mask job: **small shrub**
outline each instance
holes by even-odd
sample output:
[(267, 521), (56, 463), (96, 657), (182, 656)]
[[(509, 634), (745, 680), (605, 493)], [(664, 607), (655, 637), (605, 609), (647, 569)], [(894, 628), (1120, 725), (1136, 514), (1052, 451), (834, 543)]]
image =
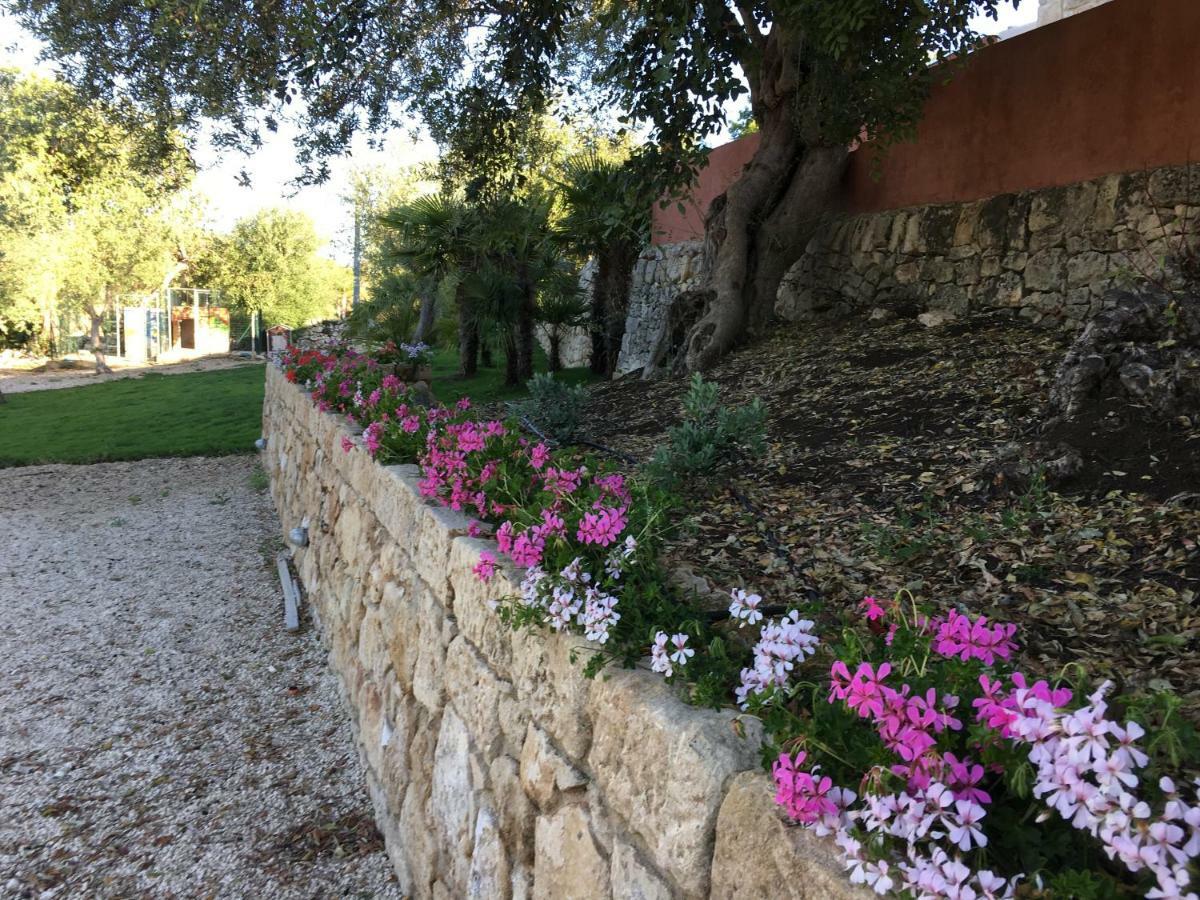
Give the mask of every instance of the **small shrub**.
[(734, 460), (759, 456), (765, 451), (766, 409), (758, 398), (738, 408), (718, 404), (718, 386), (695, 374), (683, 401), (684, 421), (668, 431), (668, 444), (659, 448), (649, 466), (650, 475), (669, 484)]
[(559, 442), (568, 442), (579, 434), (586, 403), (586, 391), (581, 385), (572, 386), (556, 379), (549, 373), (538, 373), (528, 383), (530, 399), (517, 405), (518, 413), (529, 420), (548, 437)]

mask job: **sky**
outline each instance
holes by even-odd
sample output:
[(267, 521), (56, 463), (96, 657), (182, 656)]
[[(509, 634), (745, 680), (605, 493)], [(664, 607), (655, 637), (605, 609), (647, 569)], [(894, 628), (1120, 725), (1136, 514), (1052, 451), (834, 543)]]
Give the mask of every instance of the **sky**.
[[(207, 197), (210, 223), (219, 230), (227, 230), (236, 220), (264, 207), (277, 206), (303, 211), (311, 217), (326, 244), (323, 251), (332, 258), (349, 263), (352, 229), (351, 207), (340, 199), (347, 192), (354, 167), (382, 165), (397, 168), (434, 158), (435, 148), (429, 140), (414, 141), (406, 129), (385, 135), (383, 150), (371, 149), (362, 135), (355, 142), (350, 156), (331, 160), (332, 176), (325, 184), (297, 189), (289, 183), (299, 174), (292, 142), (293, 131), (285, 125), (278, 132), (264, 136), (264, 145), (250, 157), (235, 152), (217, 153), (205, 139), (197, 140), (194, 154), (200, 168), (195, 187)], [(53, 67), (38, 60), (39, 43), (10, 18), (0, 13), (0, 65), (36, 70), (53, 75)], [(980, 18), (974, 25), (982, 33), (995, 34), (1032, 23), (1036, 18), (1038, 0), (1022, 0), (1019, 9), (1003, 6), (998, 22)], [(243, 170), (250, 175), (250, 186), (240, 185), (238, 179)]]

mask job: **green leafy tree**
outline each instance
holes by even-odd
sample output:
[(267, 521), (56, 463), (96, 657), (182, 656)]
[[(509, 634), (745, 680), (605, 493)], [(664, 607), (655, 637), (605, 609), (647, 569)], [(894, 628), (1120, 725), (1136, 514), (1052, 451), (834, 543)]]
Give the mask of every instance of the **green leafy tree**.
[(175, 134), (162, 135), (131, 107), (90, 101), (66, 84), (43, 77), (0, 71), (0, 202), (0, 314), (11, 320), (39, 321), (44, 341), (53, 346), (60, 313), (87, 316), (98, 370), (108, 369), (101, 348), (101, 322), (119, 295), (157, 289), (186, 267), (185, 245), (195, 220), (193, 202), (186, 191), (192, 172), (192, 161)]
[[(519, 162), (522, 136), (557, 100), (639, 128), (649, 141), (634, 160), (645, 180), (667, 190), (684, 190), (703, 160), (705, 140), (724, 128), (727, 104), (747, 95), (761, 138), (756, 154), (710, 214), (707, 302), (679, 351), (690, 369), (707, 368), (748, 330), (769, 320), (781, 275), (800, 253), (832, 201), (852, 141), (862, 138), (885, 142), (912, 135), (930, 85), (950, 73), (949, 59), (962, 59), (979, 39), (969, 22), (978, 13), (994, 16), (1006, 0), (760, 0), (698, 3), (682, 0), (460, 4), (434, 0), (389, 4), (280, 5), (211, 0), (201, 14), (179, 0), (136, 0), (116, 6), (91, 0), (8, 0), (22, 22), (50, 44), (75, 82), (101, 94), (133, 96), (167, 125), (211, 115), (228, 125), (227, 140), (253, 146), (258, 128), (292, 105), (304, 108), (300, 157), (318, 178), (327, 172), (321, 157), (346, 148), (356, 128), (383, 129), (399, 114), (419, 114), (451, 164), (485, 182)], [(239, 47), (239, 66), (227, 65), (230, 46)]]
[(337, 309), (339, 296), (346, 288), (344, 271), (331, 283), (331, 271), (316, 251), (320, 243), (311, 219), (303, 213), (282, 209), (264, 209), (238, 221), (229, 235), (217, 238), (210, 251), (210, 285), (220, 289), (227, 300), (236, 307), (261, 314), (266, 321), (296, 327), (330, 316)]

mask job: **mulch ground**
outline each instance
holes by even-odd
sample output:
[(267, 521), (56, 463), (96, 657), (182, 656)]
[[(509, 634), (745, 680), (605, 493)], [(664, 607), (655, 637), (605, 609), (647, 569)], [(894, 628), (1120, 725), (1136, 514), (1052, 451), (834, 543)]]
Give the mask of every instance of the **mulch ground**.
[[(1131, 687), (1175, 690), (1193, 721), (1200, 722), (1200, 612), (1200, 422), (1160, 422), (1123, 403), (1097, 404), (1085, 421), (1044, 435), (1048, 386), (1072, 336), (1034, 328), (1008, 318), (980, 317), (931, 330), (909, 320), (874, 327), (861, 322), (787, 328), (730, 356), (711, 376), (722, 387), (722, 402), (734, 405), (760, 396), (769, 409), (768, 449), (764, 457), (712, 473), (688, 487), (690, 518), (668, 553), (672, 562), (704, 576), (716, 591), (742, 585), (781, 605), (816, 593), (829, 614), (845, 610), (866, 594), (887, 597), (906, 587), (920, 600), (1020, 623), (1024, 637), (1026, 666), (1055, 675), (1073, 661)], [(645, 382), (634, 376), (592, 387), (588, 421), (597, 423), (590, 439), (645, 459), (679, 417), (684, 380)], [(1084, 469), (1069, 482), (1013, 497), (998, 496), (983, 469), (1005, 445), (1038, 439), (1067, 440), (1083, 453)]]

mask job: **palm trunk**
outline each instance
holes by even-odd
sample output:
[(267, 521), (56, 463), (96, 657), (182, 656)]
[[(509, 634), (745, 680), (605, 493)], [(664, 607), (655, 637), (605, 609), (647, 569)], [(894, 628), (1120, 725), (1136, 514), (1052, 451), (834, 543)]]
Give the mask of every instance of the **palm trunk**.
[(512, 326), (506, 326), (504, 330), (505, 355), (506, 367), (504, 384), (510, 386), (515, 386), (521, 384), (520, 365), (518, 343)]
[(478, 372), (479, 336), (478, 324), (470, 307), (470, 302), (467, 296), (464, 284), (461, 279), (456, 287), (456, 301), (458, 309), (459, 351), (460, 363), (459, 374), (465, 377), (472, 377)]
[(518, 276), (521, 287), (521, 298), (517, 324), (518, 366), (520, 380), (527, 380), (533, 377), (534, 365), (536, 299), (536, 288), (531, 282), (527, 266), (523, 265), (519, 268)]
[(591, 349), (590, 368), (593, 373), (603, 375), (609, 371), (609, 362), (607, 356), (607, 318), (603, 286), (608, 279), (608, 268), (612, 263), (607, 254), (601, 253), (596, 256), (596, 272), (590, 287), (590, 320), (589, 327), (591, 339)]
[(601, 297), (604, 317), (603, 345), (604, 349), (604, 367), (602, 373), (607, 377), (611, 377), (616, 368), (625, 331), (633, 266), (639, 249), (627, 240), (615, 240), (597, 256), (596, 294)]
[(556, 373), (562, 370), (561, 357), (561, 327), (556, 325), (551, 327), (548, 335), (549, 347), (549, 357), (548, 361), (549, 369), (552, 373)]
[(427, 342), (429, 336), (432, 332), (436, 321), (436, 291), (429, 291), (422, 296), (418, 321), (413, 337), (413, 343)]

